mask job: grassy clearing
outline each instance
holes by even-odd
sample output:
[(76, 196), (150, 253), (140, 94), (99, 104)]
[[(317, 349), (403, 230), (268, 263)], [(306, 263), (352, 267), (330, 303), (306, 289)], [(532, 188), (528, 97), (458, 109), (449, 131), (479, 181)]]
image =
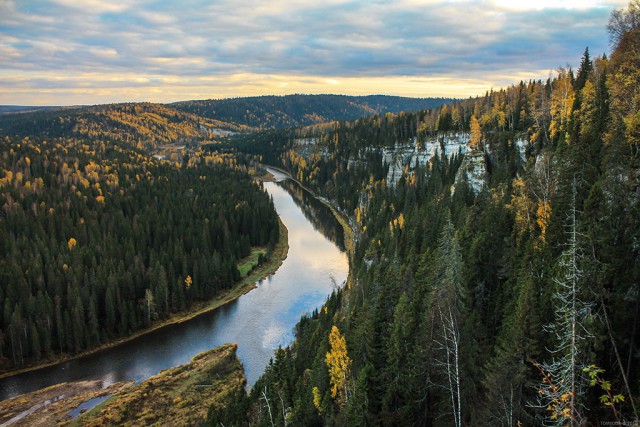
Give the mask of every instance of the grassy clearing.
[[(243, 368), (236, 356), (237, 344), (227, 344), (199, 354), (188, 363), (162, 372), (134, 386), (133, 382), (113, 384), (103, 389), (101, 381), (83, 381), (60, 384), (0, 402), (0, 423), (5, 423), (20, 414), (27, 413), (16, 425), (27, 426), (75, 426), (156, 425), (198, 425), (206, 415), (210, 404), (219, 407), (226, 404), (246, 384)], [(107, 394), (111, 396), (74, 420), (70, 419), (70, 412), (83, 403)]]
[(68, 425), (70, 427), (79, 427), (83, 426), (83, 420), (92, 418), (102, 411), (105, 407), (115, 401), (118, 398), (115, 396), (110, 396), (108, 399), (95, 406), (95, 407), (83, 414), (81, 414), (76, 418), (70, 421)]
[(265, 248), (261, 247), (252, 248), (250, 255), (243, 259), (238, 263), (238, 269), (240, 274), (243, 278), (249, 274), (258, 264), (259, 257), (260, 255), (265, 256), (267, 252)]

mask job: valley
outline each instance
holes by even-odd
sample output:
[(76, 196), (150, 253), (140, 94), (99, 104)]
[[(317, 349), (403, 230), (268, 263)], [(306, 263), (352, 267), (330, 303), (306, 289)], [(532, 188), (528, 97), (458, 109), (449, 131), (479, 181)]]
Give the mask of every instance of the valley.
[[(539, 426), (635, 425), (640, 420), (640, 0), (617, 10), (615, 2), (597, 5), (560, 2), (535, 8), (492, 2), (366, 5), (378, 19), (358, 16), (354, 33), (342, 30), (365, 6), (357, 3), (331, 4), (332, 9), (351, 10), (321, 37), (296, 39), (291, 31), (262, 34), (262, 24), (304, 24), (306, 33), (328, 28), (327, 5), (296, 5), (295, 20), (273, 7), (242, 9), (234, 24), (251, 26), (249, 43), (228, 42), (195, 23), (189, 49), (179, 46), (148, 59), (134, 92), (121, 79), (102, 89), (102, 95), (121, 91), (114, 104), (34, 108), (0, 107), (0, 424), (167, 425), (205, 426)], [(179, 77), (166, 56), (203, 51), (219, 59), (214, 68), (204, 56), (187, 61)], [(251, 96), (195, 99), (191, 94), (210, 93), (202, 87), (224, 85)], [(360, 95), (365, 82), (416, 94), (415, 97)], [(116, 6), (94, 13), (101, 23), (127, 18)], [(160, 102), (122, 102), (125, 93), (155, 93)], [(167, 17), (147, 12), (136, 29), (168, 22)], [(419, 88), (450, 88), (449, 97), (421, 98)], [(317, 95), (294, 93), (303, 82), (310, 94), (333, 88), (353, 95)], [(107, 53), (119, 65), (126, 50), (88, 51), (93, 58)], [(68, 95), (80, 98), (95, 91), (83, 83)], [(11, 42), (6, 52), (23, 52), (27, 45)], [(420, 26), (405, 25), (408, 16), (421, 16)], [(38, 83), (28, 78), (18, 81), (15, 90)], [(571, 57), (559, 60), (555, 48), (563, 46)], [(581, 40), (589, 38), (600, 50), (596, 55)], [(602, 41), (587, 37), (599, 25)], [(450, 18), (454, 10), (469, 34)], [(266, 87), (287, 95), (263, 95)]]

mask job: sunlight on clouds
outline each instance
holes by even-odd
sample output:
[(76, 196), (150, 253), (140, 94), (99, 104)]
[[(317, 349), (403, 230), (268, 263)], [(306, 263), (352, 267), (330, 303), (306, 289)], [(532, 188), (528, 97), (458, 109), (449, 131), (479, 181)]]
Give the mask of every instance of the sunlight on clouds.
[(130, 101), (173, 101), (186, 99), (296, 93), (392, 94), (410, 96), (468, 96), (533, 78), (547, 78), (549, 69), (579, 59), (585, 45), (595, 52), (607, 51), (606, 23), (611, 9), (625, 6), (627, 0), (549, 0), (529, 1), (497, 0), (399, 0), (394, 2), (355, 0), (276, 0), (269, 2), (234, 0), (166, 2), (155, 0), (0, 0), (0, 103), (41, 104), (60, 96), (54, 104)]
[(166, 65), (179, 63), (182, 66), (193, 66), (206, 64), (207, 62), (204, 58), (196, 57), (153, 57), (148, 59), (148, 61), (156, 63)]
[(106, 58), (111, 58), (115, 57), (119, 54), (118, 53), (115, 49), (111, 48), (104, 48), (94, 47), (89, 49), (90, 53), (96, 56)]
[(152, 12), (146, 11), (142, 11), (137, 13), (146, 20), (152, 23), (164, 25), (176, 22), (175, 21), (175, 17), (164, 13)]
[[(0, 104), (11, 104), (13, 99), (21, 99), (22, 104), (35, 105), (55, 104), (54, 99), (64, 98), (67, 104), (84, 104), (145, 101), (154, 102), (171, 102), (183, 100), (265, 95), (283, 95), (297, 93), (323, 94), (336, 92), (336, 87), (340, 87), (340, 93), (352, 95), (363, 95), (379, 93), (416, 97), (439, 96), (465, 97), (478, 95), (494, 87), (495, 80), (503, 80), (509, 84), (521, 79), (545, 78), (549, 71), (544, 71), (539, 75), (497, 75), (493, 78), (481, 79), (446, 77), (435, 78), (408, 76), (329, 78), (310, 76), (264, 75), (249, 73), (240, 73), (222, 77), (207, 76), (191, 78), (176, 76), (151, 75), (141, 76), (134, 73), (117, 74), (83, 73), (73, 77), (59, 73), (34, 73), (20, 77), (0, 73), (0, 78), (11, 84), (0, 96)], [(33, 91), (29, 83), (34, 80), (49, 80), (53, 85)]]
[(554, 9), (588, 9), (596, 7), (614, 6), (621, 7), (627, 4), (627, 0), (615, 0), (611, 1), (593, 0), (537, 0), (533, 1), (523, 0), (493, 0), (493, 4), (507, 9), (523, 11), (531, 10)]
[(81, 10), (89, 14), (114, 13), (123, 11), (129, 9), (132, 5), (124, 0), (50, 0), (59, 5)]
[(22, 56), (22, 54), (19, 50), (12, 46), (4, 44), (0, 44), (0, 56), (2, 56), (6, 58), (18, 58)]

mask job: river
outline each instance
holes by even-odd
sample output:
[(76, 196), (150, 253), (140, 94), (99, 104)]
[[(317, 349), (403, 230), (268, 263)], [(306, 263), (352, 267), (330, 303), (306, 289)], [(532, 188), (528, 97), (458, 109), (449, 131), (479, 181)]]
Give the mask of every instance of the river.
[(288, 230), (289, 240), (289, 255), (275, 274), (257, 283), (257, 288), (215, 311), (202, 315), (184, 323), (168, 326), (113, 348), (53, 366), (0, 379), (0, 400), (63, 382), (100, 379), (106, 385), (120, 381), (141, 381), (163, 370), (186, 363), (198, 353), (225, 343), (234, 342), (238, 344), (238, 356), (243, 364), (249, 385), (253, 385), (269, 362), (276, 348), (290, 344), (294, 337), (294, 327), (302, 315), (320, 307), (334, 288), (345, 281), (348, 273), (348, 263), (343, 243), (342, 228), (329, 209), (279, 172), (271, 170), (279, 183), (265, 182), (264, 188), (273, 198), (276, 210)]

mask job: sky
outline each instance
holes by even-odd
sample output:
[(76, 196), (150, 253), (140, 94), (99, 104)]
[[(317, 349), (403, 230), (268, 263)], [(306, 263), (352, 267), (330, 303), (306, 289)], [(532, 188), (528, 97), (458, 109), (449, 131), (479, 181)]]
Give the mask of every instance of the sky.
[(417, 97), (469, 97), (529, 79), (545, 79), (560, 66), (577, 66), (586, 46), (593, 57), (610, 51), (606, 26), (612, 10), (627, 6), (627, 0), (447, 0), (39, 0), (0, 0), (0, 105), (69, 105), (143, 101), (156, 102), (294, 93), (366, 95), (383, 94)]

